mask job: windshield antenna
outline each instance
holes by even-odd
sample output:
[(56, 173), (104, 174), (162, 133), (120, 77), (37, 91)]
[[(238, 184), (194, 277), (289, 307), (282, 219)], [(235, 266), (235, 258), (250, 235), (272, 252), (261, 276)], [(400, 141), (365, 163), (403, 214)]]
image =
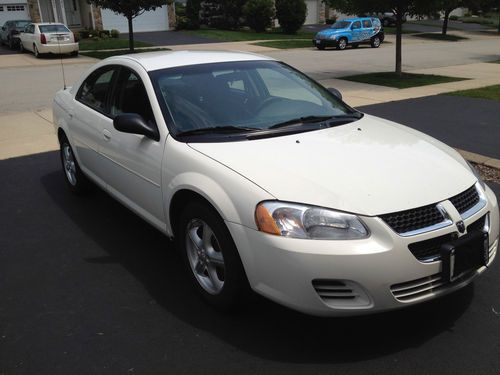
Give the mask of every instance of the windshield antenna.
[(63, 60), (62, 56), (60, 43), (59, 36), (56, 36), (58, 45), (59, 52), (60, 58), (61, 68), (62, 72), (63, 84), (63, 88), (65, 91), (67, 87), (66, 85), (65, 74)]

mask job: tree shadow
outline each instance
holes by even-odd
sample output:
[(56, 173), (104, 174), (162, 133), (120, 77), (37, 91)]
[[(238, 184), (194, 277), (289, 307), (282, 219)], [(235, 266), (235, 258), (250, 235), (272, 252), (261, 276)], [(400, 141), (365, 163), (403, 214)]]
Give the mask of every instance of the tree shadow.
[(69, 225), (75, 225), (95, 242), (107, 255), (101, 257), (85, 258), (86, 262), (97, 266), (108, 263), (118, 263), (142, 283), (158, 305), (189, 325), (208, 332), (235, 347), (252, 355), (271, 360), (293, 363), (341, 363), (372, 359), (421, 345), (444, 331), (453, 330), (455, 322), (467, 309), (474, 295), (473, 284), (443, 298), (403, 310), (367, 316), (347, 318), (322, 318), (307, 316), (283, 307), (256, 295), (252, 296), (245, 307), (237, 313), (225, 314), (214, 310), (203, 302), (191, 286), (189, 278), (180, 257), (166, 237), (98, 188), (87, 197), (76, 197), (67, 191), (61, 171), (43, 175), (41, 182), (53, 203), (61, 209), (61, 216), (53, 219), (63, 221), (69, 217)]

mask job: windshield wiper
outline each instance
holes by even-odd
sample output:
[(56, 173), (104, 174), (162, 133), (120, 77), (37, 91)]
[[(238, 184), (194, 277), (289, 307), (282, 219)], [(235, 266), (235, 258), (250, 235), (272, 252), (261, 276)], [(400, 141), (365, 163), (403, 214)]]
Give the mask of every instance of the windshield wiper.
[(194, 129), (178, 133), (178, 136), (198, 135), (211, 134), (223, 134), (238, 133), (242, 133), (253, 132), (262, 130), (262, 129), (250, 127), (225, 126), (213, 126), (215, 127), (210, 127)]
[(290, 126), (301, 124), (316, 123), (325, 121), (329, 120), (332, 122), (325, 125), (330, 126), (337, 124), (335, 120), (339, 120), (343, 122), (343, 121), (351, 119), (360, 119), (364, 114), (357, 112), (353, 112), (355, 113), (350, 114), (334, 116), (309, 116), (297, 118), (278, 123), (268, 128), (271, 129), (275, 129)]

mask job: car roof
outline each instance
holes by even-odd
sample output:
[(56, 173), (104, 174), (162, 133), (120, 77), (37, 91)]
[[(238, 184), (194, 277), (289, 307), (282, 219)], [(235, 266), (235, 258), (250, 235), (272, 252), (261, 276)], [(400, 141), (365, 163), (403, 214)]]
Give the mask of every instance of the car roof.
[(195, 65), (211, 63), (244, 61), (275, 60), (269, 57), (251, 53), (226, 51), (162, 51), (160, 52), (150, 52), (117, 56), (106, 59), (106, 62), (115, 63), (126, 60), (133, 60), (143, 66), (145, 70), (150, 71), (181, 66)]
[(57, 25), (61, 25), (67, 27), (65, 24), (56, 22), (45, 22), (43, 23), (33, 23), (34, 25), (41, 26)]

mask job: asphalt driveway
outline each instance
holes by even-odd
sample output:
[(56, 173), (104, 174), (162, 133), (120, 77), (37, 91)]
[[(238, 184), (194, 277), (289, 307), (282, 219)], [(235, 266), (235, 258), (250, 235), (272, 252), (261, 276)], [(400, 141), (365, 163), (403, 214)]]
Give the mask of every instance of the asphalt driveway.
[[(488, 272), (466, 288), (447, 297), (414, 308), (373, 316), (337, 319), (314, 318), (298, 314), (256, 296), (240, 314), (228, 315), (219, 313), (206, 306), (190, 288), (179, 257), (164, 236), (98, 189), (86, 197), (77, 197), (69, 193), (65, 185), (57, 152), (0, 161), (0, 200), (0, 337), (0, 374), (288, 374), (500, 374), (499, 339), (498, 330), (500, 319), (492, 310), (500, 311), (500, 268), (498, 260)], [(496, 194), (500, 197), (500, 186), (495, 185)]]
[(432, 136), (451, 146), (491, 157), (500, 159), (500, 105), (498, 101), (446, 95), (439, 95), (415, 99), (403, 100), (361, 107), (357, 108), (364, 112), (391, 120), (409, 126)]

